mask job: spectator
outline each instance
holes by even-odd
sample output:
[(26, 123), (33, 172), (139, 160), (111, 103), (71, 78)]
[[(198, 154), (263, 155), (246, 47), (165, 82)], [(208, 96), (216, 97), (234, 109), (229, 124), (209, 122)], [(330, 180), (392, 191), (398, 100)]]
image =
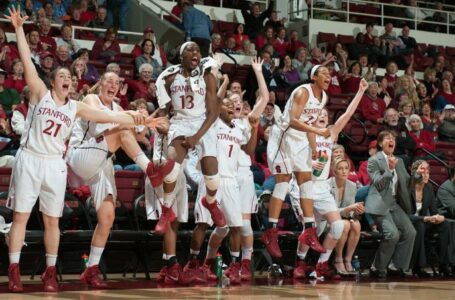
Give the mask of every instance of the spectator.
[(60, 30), (61, 32), (61, 37), (57, 39), (57, 43), (56, 41), (57, 46), (64, 45), (66, 45), (70, 56), (73, 57), (75, 56), (80, 47), (76, 40), (72, 37), (72, 26), (69, 24), (63, 24)]
[[(343, 145), (338, 144), (334, 144), (332, 148), (332, 158), (333, 162), (336, 158), (341, 158), (346, 159), (348, 162), (349, 160), (350, 170), (348, 179), (353, 182), (357, 183), (358, 181), (358, 177), (356, 171), (355, 166), (352, 160), (347, 154), (345, 149)], [(330, 177), (334, 176), (332, 170), (331, 169), (329, 175)]]
[(325, 61), (324, 60), (321, 49), (317, 47), (313, 47), (311, 51), (311, 58), (310, 62), (313, 66), (316, 65), (321, 64)]
[(392, 100), (392, 99), (390, 95), (387, 90), (388, 88), (388, 82), (386, 78), (384, 76), (380, 81), (378, 85), (378, 96), (384, 100), (386, 104), (386, 105), (388, 108), (390, 104)]
[(25, 0), (23, 5), (24, 5), (24, 14), (30, 17), (32, 16), (33, 10), (33, 1), (31, 0)]
[[(385, 19), (384, 22), (392, 24), (397, 27), (401, 27), (403, 24), (407, 22), (408, 21), (403, 20), (407, 18), (405, 9), (403, 5), (401, 0), (392, 0), (392, 4), (394, 4), (394, 6), (385, 5), (384, 8), (384, 16), (389, 16), (395, 18), (393, 19)], [(402, 20), (400, 20), (401, 17)]]
[[(274, 1), (269, 1), (269, 7), (265, 11), (261, 13), (259, 3), (253, 3), (250, 8), (249, 13), (246, 8), (247, 7), (242, 7), (242, 15), (245, 21), (246, 33), (250, 38), (250, 40), (255, 41), (257, 37), (259, 32), (262, 30), (265, 19), (270, 18), (274, 5)], [(258, 49), (262, 49), (261, 48), (258, 44)]]
[[(242, 46), (240, 50), (238, 50), (238, 53), (241, 54), (249, 56), (255, 56), (257, 55), (257, 51), (254, 48), (254, 44), (252, 44), (249, 40), (245, 40), (242, 42)], [(212, 44), (213, 46), (213, 43)]]
[(306, 48), (298, 48), (295, 54), (295, 57), (292, 61), (293, 66), (299, 73), (301, 82), (302, 81), (307, 81), (309, 78), (309, 72), (311, 69), (313, 65), (307, 59), (307, 52)]
[[(436, 72), (433, 68), (426, 68), (424, 72), (424, 79), (422, 83), (424, 84), (426, 88), (428, 93), (432, 99), (436, 99), (435, 98), (439, 91), (437, 87), (436, 86), (437, 81)], [(434, 106), (434, 103), (431, 105)]]
[(385, 40), (384, 40), (379, 37), (374, 37), (373, 40), (373, 44), (370, 48), (370, 53), (369, 60), (370, 60), (372, 64), (378, 64), (378, 66), (382, 68), (386, 66), (388, 60), (388, 56), (386, 43)]
[[(62, 0), (54, 0), (53, 3), (53, 19), (58, 20), (62, 20), (68, 17), (65, 5), (62, 2)], [(36, 0), (35, 2), (37, 2)]]
[(154, 100), (149, 90), (150, 84), (152, 83), (153, 67), (151, 64), (145, 63), (140, 66), (139, 71), (139, 76), (138, 80), (125, 79), (125, 81), (128, 85), (130, 94), (133, 97), (130, 99), (135, 99), (144, 98), (148, 103)]
[(271, 44), (273, 45), (275, 41), (275, 33), (273, 28), (269, 26), (268, 26), (264, 28), (263, 33), (257, 36), (256, 43), (258, 49), (263, 49), (266, 44)]
[(369, 121), (375, 124), (382, 124), (384, 120), (383, 117), (386, 110), (386, 104), (384, 100), (378, 96), (378, 84), (375, 82), (369, 82), (367, 93), (364, 94), (360, 103), (360, 107), (361, 115), (364, 120)]
[[(51, 52), (45, 51), (46, 52), (42, 52), (40, 56), (40, 66), (41, 70), (44, 74), (47, 79), (49, 79), (52, 72), (55, 68), (54, 59), (55, 61), (54, 56)], [(46, 78), (44, 78), (43, 79), (46, 83)]]
[(442, 75), (442, 79), (441, 80), (447, 79), (452, 86), (454, 85), (454, 76), (452, 72), (448, 70), (447, 70), (445, 71), (444, 71)]
[(374, 27), (373, 23), (367, 23), (366, 26), (366, 31), (364, 35), (364, 43), (369, 46), (373, 46), (373, 41), (375, 37), (373, 34)]
[[(98, 6), (98, 8), (96, 14), (96, 18), (91, 21), (88, 26), (94, 28), (102, 29), (106, 29), (110, 27), (111, 25), (107, 20), (107, 11), (106, 7), (102, 6)], [(94, 34), (99, 38), (103, 36), (103, 32), (99, 32), (95, 31)]]
[(13, 60), (18, 58), (18, 51), (16, 47), (13, 43), (8, 43), (8, 41), (5, 33), (3, 29), (0, 26), (0, 67), (3, 68), (8, 71), (11, 71), (11, 63)]
[(292, 61), (290, 55), (286, 54), (284, 56), (283, 62), (283, 66), (281, 71), (285, 78), (287, 83), (291, 86), (294, 86), (300, 83), (300, 76), (298, 71), (292, 65)]
[(50, 19), (45, 18), (47, 19), (44, 19), (39, 23), (38, 24), (40, 39), (41, 44), (45, 46), (46, 50), (50, 52), (55, 53), (57, 46), (56, 48), (56, 43), (54, 37), (53, 39), (51, 23)]
[(286, 29), (284, 28), (280, 28), (277, 32), (277, 36), (273, 43), (273, 45), (277, 52), (279, 53), (280, 57), (283, 57), (286, 53), (288, 45), (288, 43), (286, 40)]
[(326, 91), (329, 96), (337, 95), (342, 94), (342, 90), (340, 84), (342, 75), (342, 71), (337, 71), (337, 68), (335, 67), (335, 63), (336, 62), (332, 61), (325, 66), (328, 68), (331, 77), (329, 85), (327, 91)]
[(384, 115), (384, 127), (380, 130), (386, 130), (394, 133), (396, 137), (395, 136), (396, 143), (393, 148), (394, 148), (393, 154), (398, 157), (402, 159), (406, 166), (409, 166), (412, 160), (413, 153), (415, 152), (416, 145), (414, 139), (410, 135), (408, 130), (406, 127), (404, 122), (399, 123), (399, 115), (397, 111), (393, 108), (388, 108)]
[(441, 88), (434, 102), (435, 102), (435, 111), (440, 111), (448, 104), (450, 104), (455, 105), (455, 94), (453, 91), (453, 87), (451, 83), (448, 79), (444, 79), (441, 83)]
[(82, 49), (79, 49), (76, 55), (77, 58), (81, 58), (84, 62), (87, 67), (87, 72), (83, 77), (83, 79), (91, 84), (93, 84), (99, 80), (100, 76), (95, 66), (89, 63), (89, 50), (85, 48), (80, 48)]
[(357, 90), (359, 85), (362, 78), (362, 69), (360, 64), (357, 60), (350, 65), (350, 66), (348, 70), (348, 74), (346, 74), (343, 78), (341, 85), (344, 94), (345, 93), (356, 93)]
[(171, 22), (178, 27), (183, 30), (183, 23), (182, 23), (177, 19), (174, 17), (172, 16), (175, 16), (181, 19), (182, 21), (183, 17), (183, 4), (184, 0), (177, 0), (177, 1), (176, 5), (172, 8), (171, 13)]
[(210, 45), (211, 50), (210, 50), (212, 54), (219, 52), (221, 52), (223, 48), (222, 45), (222, 39), (220, 34), (218, 33), (213, 33), (212, 36), (211, 47)]
[(76, 91), (85, 94), (93, 83), (86, 79), (86, 77), (88, 73), (88, 67), (84, 59), (80, 57), (75, 60), (74, 61), (71, 66), (71, 74), (77, 76), (77, 80), (78, 84), (77, 83)]
[(372, 215), (384, 238), (380, 243), (375, 256), (373, 267), (370, 272), (370, 276), (375, 277), (384, 278), (387, 276), (386, 272), (388, 265), (391, 272), (398, 272), (401, 276), (405, 276), (404, 270), (409, 268), (411, 256), (410, 256), (414, 243), (416, 232), (408, 216), (411, 212), (411, 201), (408, 189), (410, 177), (402, 160), (393, 156), (394, 151), (397, 144), (394, 131), (385, 131), (379, 132), (377, 144), (379, 152), (368, 159), (368, 174), (372, 181), (366, 201), (366, 212)]
[(449, 250), (451, 251), (453, 247), (450, 242), (451, 238), (451, 227), (443, 215), (439, 215), (437, 208), (437, 201), (432, 187), (429, 183), (430, 171), (430, 166), (425, 160), (418, 160), (413, 163), (411, 169), (410, 194), (412, 207), (410, 217), (416, 231), (416, 235), (411, 263), (413, 274), (422, 277), (431, 277), (423, 268), (427, 266), (426, 249), (426, 236), (430, 236), (434, 233), (438, 233), (439, 255), (440, 273), (445, 275), (448, 274), (449, 256)]
[[(412, 19), (416, 19), (417, 21), (417, 26), (419, 29), (423, 29), (421, 25), (423, 20), (430, 19), (431, 17), (430, 12), (422, 9), (418, 8), (417, 0), (409, 0), (408, 2), (408, 6), (405, 11), (407, 18)], [(414, 22), (408, 22), (408, 24), (414, 24)], [(415, 28), (413, 27), (413, 29), (417, 29)]]
[(193, 7), (193, 0), (185, 0), (183, 8), (183, 25), (185, 29), (186, 39), (194, 42), (199, 45), (202, 57), (208, 56), (209, 51), (211, 34), (213, 27), (213, 25), (209, 17), (205, 13)]
[(286, 20), (286, 18), (282, 18), (281, 20), (278, 20), (278, 12), (275, 10), (274, 9), (271, 13), (269, 18), (265, 24), (265, 26), (272, 26), (277, 33), (279, 29), (285, 26)]
[(392, 53), (397, 54), (399, 47), (402, 43), (396, 36), (394, 32), (393, 31), (393, 24), (389, 22), (385, 26), (385, 32), (381, 37), (382, 40), (385, 40), (386, 44), (388, 48), (388, 53)]
[(437, 135), (437, 129), (440, 124), (440, 120), (438, 116), (437, 118), (432, 110), (431, 105), (429, 102), (424, 102), (422, 105), (421, 115), (421, 119), (424, 126), (424, 129), (433, 133), (433, 135)]
[(71, 57), (70, 57), (68, 48), (66, 45), (62, 44), (62, 45), (57, 46), (56, 57), (55, 63), (57, 67), (58, 66), (65, 67), (69, 69), (71, 66), (72, 62)]
[(127, 30), (127, 25), (129, 5), (130, 1), (126, 0), (106, 0), (106, 4), (108, 19), (108, 23), (117, 28), (121, 30)]
[(154, 50), (155, 52), (155, 47), (153, 41), (148, 39), (145, 39), (142, 44), (142, 55), (136, 58), (135, 61), (135, 73), (139, 75), (139, 69), (142, 64), (147, 63), (151, 64), (153, 67), (153, 73), (152, 78), (155, 80), (162, 71), (162, 67), (159, 64), (156, 59), (153, 58)]
[(31, 19), (35, 24), (39, 24), (40, 22), (46, 18), (46, 11), (41, 7), (40, 9), (36, 10), (33, 14)]
[(32, 59), (36, 65), (39, 65), (40, 57), (40, 53), (47, 50), (48, 47), (44, 44), (40, 42), (40, 38), (39, 33), (36, 29), (32, 29), (27, 35), (27, 39), (28, 43), (31, 53)]
[(455, 106), (451, 104), (447, 104), (444, 108), (442, 113), (441, 116), (441, 120), (442, 120), (441, 124), (438, 128), (438, 136), (440, 141), (444, 141), (448, 142), (455, 143)]
[(81, 21), (81, 15), (79, 6), (72, 6), (70, 10), (70, 18), (69, 22), (71, 25), (80, 26), (84, 26)]
[(434, 137), (432, 133), (424, 129), (423, 123), (419, 115), (414, 114), (409, 117), (408, 122), (408, 127), (410, 127), (410, 135), (414, 140), (416, 144), (416, 151), (414, 155), (418, 157), (424, 157), (428, 154), (421, 149), (429, 151), (430, 153), (434, 153), (436, 149), (435, 143), (434, 141)]
[(395, 99), (395, 93), (394, 88), (396, 80), (397, 82), (398, 75), (397, 77), (398, 68), (397, 64), (393, 61), (389, 61), (386, 66), (386, 72), (384, 76), (387, 80), (388, 84), (387, 91), (393, 100), (394, 97)]
[(349, 58), (352, 60), (358, 60), (361, 54), (368, 54), (369, 52), (369, 47), (366, 43), (365, 45), (364, 34), (360, 31), (356, 36), (356, 43), (355, 43), (348, 45)]
[(15, 59), (12, 63), (12, 74), (9, 74), (5, 81), (4, 86), (5, 88), (9, 88), (14, 89), (19, 93), (22, 93), (23, 90), (26, 85), (26, 83), (24, 77), (24, 69), (22, 61), (19, 59)]
[(435, 7), (434, 9), (439, 11), (435, 11), (432, 18), (432, 21), (437, 22), (444, 23), (444, 25), (440, 24), (437, 24), (430, 26), (431, 31), (440, 32), (446, 33), (446, 27), (447, 19), (447, 15), (444, 9), (442, 2), (438, 1), (435, 3)]
[(304, 43), (300, 40), (298, 32), (296, 30), (292, 30), (290, 33), (289, 42), (288, 40), (287, 54), (288, 52), (291, 56), (291, 57), (295, 56), (296, 53), (298, 49), (302, 48), (306, 48), (306, 44)]
[[(361, 226), (358, 217), (364, 213), (364, 207), (362, 203), (355, 203), (355, 197), (357, 190), (356, 184), (348, 179), (349, 172), (351, 167), (349, 161), (344, 158), (338, 158), (333, 161), (332, 166), (334, 177), (329, 178), (328, 181), (331, 188), (331, 192), (339, 208), (340, 215), (344, 221), (344, 230), (342, 235), (337, 242), (335, 249), (336, 256), (334, 265), (337, 271), (342, 275), (347, 275), (348, 273), (353, 271), (352, 266), (352, 257), (356, 249), (360, 236)], [(346, 246), (345, 255), (343, 256), (345, 246)]]
[(449, 177), (439, 188), (437, 192), (438, 207), (438, 211), (447, 218), (455, 219), (455, 169), (451, 168), (449, 172)]
[(88, 4), (88, 0), (80, 0), (79, 4), (80, 14), (80, 21), (85, 27), (97, 17), (95, 12), (90, 10), (89, 9)]
[(400, 100), (398, 109), (399, 117), (399, 121), (400, 123), (405, 125), (408, 130), (410, 130), (410, 128), (408, 124), (408, 121), (411, 115), (414, 114), (414, 108), (412, 102), (407, 98), (407, 94), (402, 94), (404, 95), (399, 94)]
[[(371, 181), (371, 178), (369, 177), (367, 169), (368, 161), (361, 161), (359, 165), (359, 168), (357, 174), (358, 174), (359, 182), (364, 186), (370, 185)], [(378, 141), (374, 140), (369, 143), (368, 150), (369, 157), (370, 157), (374, 156), (377, 152), (377, 142)]]
[(0, 70), (0, 103), (3, 109), (7, 114), (11, 113), (18, 104), (20, 104), (20, 98), (18, 93), (15, 89), (9, 88), (4, 87), (6, 77), (8, 74), (5, 70), (1, 69)]
[(13, 112), (11, 120), (12, 131), (17, 135), (20, 136), (22, 135), (25, 129), (25, 122), (28, 112), (29, 107), (30, 91), (28, 87), (26, 85), (22, 91), (22, 103), (16, 106)]
[(432, 102), (432, 99), (427, 90), (425, 84), (421, 83), (419, 83), (416, 87), (417, 95), (419, 99), (422, 104), (426, 102)]
[(239, 50), (243, 47), (242, 46), (243, 41), (248, 40), (250, 40), (249, 39), (248, 35), (244, 34), (244, 24), (240, 23), (238, 24), (237, 24), (233, 35), (232, 37), (234, 38), (236, 45), (235, 50)]
[(131, 53), (131, 55), (135, 58), (141, 55), (142, 53), (142, 49), (141, 45), (145, 39), (149, 39), (153, 41), (155, 48), (153, 58), (157, 60), (161, 68), (165, 68), (167, 65), (167, 60), (166, 55), (162, 47), (157, 43), (155, 33), (153, 28), (151, 27), (146, 27), (144, 30), (143, 34), (143, 38), (136, 44), (135, 45)]
[(53, 4), (50, 2), (45, 2), (43, 6), (44, 12), (45, 10), (46, 17), (49, 21), (53, 21), (55, 23), (62, 23), (62, 20), (59, 18), (55, 18), (54, 15), (54, 11)]
[(420, 111), (421, 102), (417, 94), (416, 89), (411, 77), (407, 75), (403, 75), (398, 78), (395, 83), (395, 89), (394, 94), (398, 96), (399, 95), (405, 93), (408, 95), (408, 100), (411, 102), (413, 106), (416, 111)]
[(234, 38), (232, 37), (228, 37), (225, 43), (225, 47), (223, 48), (223, 52), (227, 53), (228, 54), (237, 54), (237, 51), (235, 50), (236, 46), (236, 43)]
[(273, 103), (268, 103), (265, 108), (263, 113), (260, 119), (260, 123), (261, 127), (265, 129), (265, 128), (270, 127), (275, 123), (275, 108)]
[(98, 39), (93, 46), (92, 50), (90, 54), (90, 58), (94, 60), (108, 61), (112, 61), (118, 59), (120, 52), (120, 46), (117, 40), (117, 36), (118, 37), (116, 28), (111, 27), (106, 30), (105, 35), (103, 39)]
[(399, 47), (398, 53), (401, 54), (405, 54), (403, 55), (414, 53), (414, 52), (417, 48), (417, 43), (414, 37), (409, 36), (410, 30), (409, 26), (408, 25), (404, 25), (402, 29), (402, 34), (398, 37), (401, 41), (402, 42)]
[(232, 93), (236, 93), (242, 95), (242, 87), (240, 82), (234, 79), (230, 84), (229, 89), (232, 95)]

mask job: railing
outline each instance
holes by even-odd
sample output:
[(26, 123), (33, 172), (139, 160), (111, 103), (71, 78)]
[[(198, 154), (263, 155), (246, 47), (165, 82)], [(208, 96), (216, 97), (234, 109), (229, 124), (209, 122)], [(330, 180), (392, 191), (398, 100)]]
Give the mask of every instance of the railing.
[[(314, 4), (314, 0), (311, 0), (310, 17), (314, 19), (315, 12), (325, 12), (334, 14), (339, 15), (345, 15), (346, 17), (344, 21), (348, 23), (350, 22), (350, 17), (355, 16), (357, 17), (360, 16), (376, 18), (380, 18), (381, 22), (380, 25), (384, 26), (384, 19), (391, 20), (396, 20), (412, 22), (417, 28), (417, 24), (428, 24), (441, 25), (445, 26), (447, 30), (446, 33), (450, 33), (450, 28), (455, 26), (455, 24), (450, 24), (450, 16), (455, 13), (452, 11), (445, 11), (426, 8), (392, 4), (388, 3), (381, 3), (369, 1), (357, 0), (343, 0), (343, 3), (346, 3), (346, 9), (338, 9), (315, 6)], [(406, 18), (384, 15), (384, 7), (399, 7), (403, 9), (410, 9), (414, 10), (414, 18)], [(371, 6), (379, 7), (381, 12), (379, 15), (375, 14), (371, 14), (362, 12), (350, 12), (350, 4), (363, 4)], [(418, 14), (416, 13), (421, 10), (435, 14), (435, 12), (440, 13), (446, 16), (446, 22), (439, 22), (428, 20), (421, 20), (417, 18)]]
[(305, 0), (288, 0), (288, 7), (289, 19), (291, 20), (300, 19), (307, 20), (308, 18), (308, 7)]
[[(437, 4), (435, 2), (425, 1), (417, 1), (418, 6), (423, 7), (433, 7)], [(443, 9), (452, 9), (450, 10), (455, 11), (455, 5), (445, 4), (443, 4)]]
[[(265, 5), (267, 8), (269, 4), (269, 0), (246, 0), (249, 2), (256, 3), (254, 2), (265, 4)], [(220, 6), (218, 7), (223, 8), (223, 3), (225, 2), (229, 3), (231, 1), (229, 0), (220, 0)], [(169, 0), (172, 2), (178, 2), (175, 0)], [(210, 4), (209, 6), (211, 6)]]
[[(180, 22), (181, 23), (184, 21), (179, 17), (175, 15), (164, 7), (158, 3), (154, 0), (148, 0), (154, 5), (159, 8), (160, 12), (159, 14), (162, 21), (163, 19), (164, 21), (164, 16), (165, 14), (170, 16), (174, 18)], [(143, 1), (139, 1), (139, 5), (144, 6)]]

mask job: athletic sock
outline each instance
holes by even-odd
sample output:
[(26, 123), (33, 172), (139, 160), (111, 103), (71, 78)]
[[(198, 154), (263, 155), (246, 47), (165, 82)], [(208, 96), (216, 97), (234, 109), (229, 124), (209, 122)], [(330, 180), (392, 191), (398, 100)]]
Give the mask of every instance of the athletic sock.
[(19, 263), (21, 252), (16, 252), (12, 253), (9, 253), (9, 260), (10, 264)]
[(146, 156), (144, 152), (140, 152), (134, 159), (135, 162), (145, 173), (150, 162), (149, 158)]
[(323, 263), (329, 260), (330, 257), (333, 250), (334, 249), (326, 249), (326, 253), (321, 253), (319, 259), (318, 258), (318, 263)]
[(200, 253), (200, 250), (196, 250), (190, 249), (190, 260), (197, 260)]
[(315, 227), (315, 218), (313, 217), (305, 217), (303, 218), (304, 228), (310, 228)]
[(239, 260), (240, 252), (236, 252), (230, 251), (231, 259), (231, 263), (237, 263)]
[(277, 227), (278, 219), (272, 218), (268, 218), (268, 224), (267, 228), (269, 229), (271, 228), (275, 228)]
[(253, 249), (254, 248), (243, 248), (242, 246), (242, 260), (251, 260)]
[(51, 254), (47, 254), (46, 252), (46, 266), (48, 267), (55, 266), (56, 264), (57, 259), (57, 255)]
[(93, 265), (98, 265), (100, 261), (100, 259), (104, 250), (104, 248), (97, 247), (93, 246), (91, 246), (91, 248), (89, 256), (88, 267), (95, 266)]

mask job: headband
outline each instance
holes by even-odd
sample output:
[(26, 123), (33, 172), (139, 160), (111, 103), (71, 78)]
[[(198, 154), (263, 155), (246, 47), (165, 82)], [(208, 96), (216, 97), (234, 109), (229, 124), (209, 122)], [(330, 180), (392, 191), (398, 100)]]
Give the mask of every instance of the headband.
[(321, 67), (321, 65), (316, 65), (312, 67), (310, 74), (310, 79), (314, 76), (319, 67)]
[(195, 43), (191, 41), (186, 41), (188, 42), (183, 43), (180, 48), (180, 52), (179, 50), (180, 57), (183, 53), (183, 52), (187, 46), (188, 47), (191, 44)]

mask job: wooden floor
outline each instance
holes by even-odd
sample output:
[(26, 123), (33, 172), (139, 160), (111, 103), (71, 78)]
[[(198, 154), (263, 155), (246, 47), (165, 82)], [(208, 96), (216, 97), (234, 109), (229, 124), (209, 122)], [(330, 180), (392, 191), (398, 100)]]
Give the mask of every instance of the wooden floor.
[(385, 299), (389, 300), (434, 299), (455, 299), (455, 281), (433, 280), (426, 281), (414, 280), (395, 282), (369, 282), (365, 280), (357, 283), (353, 281), (329, 282), (294, 282), (287, 280), (283, 282), (277, 281), (271, 282), (266, 278), (260, 278), (253, 284), (221, 288), (217, 286), (179, 287), (168, 286), (164, 287), (157, 286), (154, 282), (142, 279), (110, 279), (109, 284), (110, 290), (89, 290), (84, 286), (79, 284), (75, 277), (61, 283), (61, 292), (57, 294), (48, 294), (40, 292), (41, 286), (39, 281), (24, 281), (25, 288), (27, 293), (17, 294), (1, 293), (6, 291), (5, 277), (0, 277), (0, 298), (13, 300), (28, 299), (77, 299), (82, 300), (133, 299), (238, 299), (243, 300), (256, 299), (260, 300), (277, 299), (311, 299), (334, 300), (378, 300)]

